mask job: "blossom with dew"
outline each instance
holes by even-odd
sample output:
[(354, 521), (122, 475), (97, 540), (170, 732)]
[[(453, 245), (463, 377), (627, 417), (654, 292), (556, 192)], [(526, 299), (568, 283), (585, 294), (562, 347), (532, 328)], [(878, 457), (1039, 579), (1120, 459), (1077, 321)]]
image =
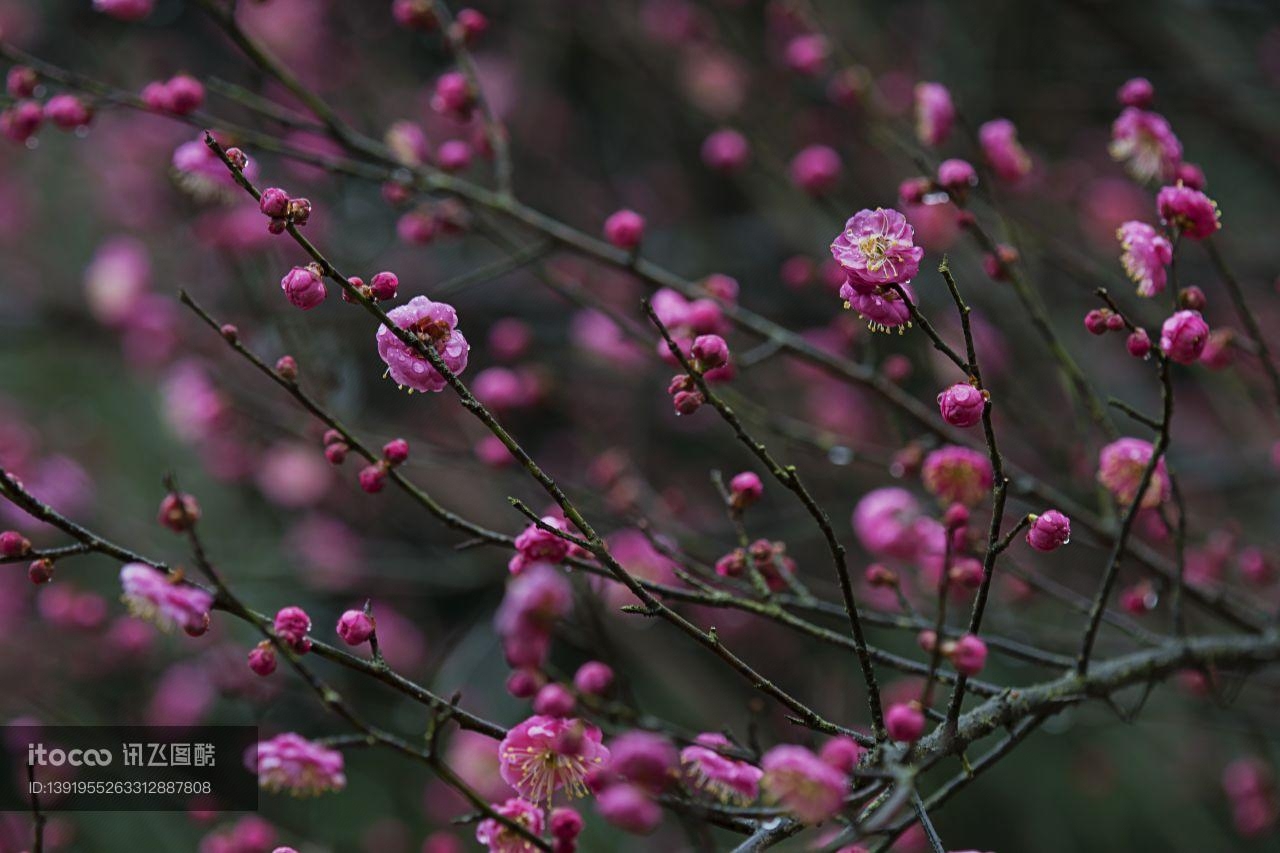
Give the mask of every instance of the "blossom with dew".
[(213, 600), (211, 593), (182, 581), (179, 573), (168, 574), (142, 563), (128, 563), (121, 568), (120, 577), (123, 592), (122, 600), (132, 615), (150, 622), (167, 631), (177, 627), (190, 631), (197, 631), (206, 625)]
[[(1099, 456), (1098, 481), (1113, 494), (1119, 503), (1129, 506), (1137, 498), (1143, 475), (1154, 453), (1154, 447), (1149, 441), (1131, 437), (1123, 437), (1103, 447)], [(1169, 498), (1171, 485), (1163, 457), (1157, 464), (1146, 490), (1141, 497), (1140, 506), (1145, 509), (1153, 508)]]
[(870, 292), (882, 285), (908, 282), (917, 275), (924, 250), (914, 244), (914, 230), (902, 213), (894, 209), (876, 208), (875, 210), (863, 209), (847, 220), (845, 227), (830, 245), (831, 254), (847, 275), (849, 284), (855, 291)]
[[(425, 347), (432, 347), (448, 369), (455, 374), (463, 373), (468, 363), (469, 345), (457, 327), (457, 315), (453, 307), (445, 303), (435, 302), (424, 296), (416, 296), (408, 302), (389, 311), (387, 316), (395, 325), (416, 339)], [(377, 351), (388, 368), (387, 373), (400, 387), (423, 392), (437, 392), (443, 390), (447, 382), (427, 357), (405, 343), (383, 323), (376, 333)]]
[(956, 117), (956, 111), (949, 91), (944, 85), (934, 82), (921, 82), (915, 86), (914, 96), (915, 129), (917, 138), (921, 144), (932, 147), (936, 147), (943, 144), (949, 136)]
[(509, 730), (498, 748), (501, 777), (523, 796), (537, 803), (549, 802), (556, 791), (563, 790), (568, 797), (581, 797), (587, 794), (585, 780), (588, 774), (609, 765), (610, 751), (601, 743), (602, 735), (598, 728), (579, 719), (535, 715)]
[(763, 775), (761, 784), (767, 796), (804, 823), (809, 824), (819, 823), (839, 813), (849, 786), (849, 776), (825, 762), (807, 748), (791, 745), (780, 745), (766, 752), (762, 758)]
[(1165, 320), (1161, 328), (1160, 349), (1165, 355), (1177, 363), (1187, 365), (1194, 363), (1204, 351), (1210, 334), (1209, 326), (1198, 311), (1183, 310), (1175, 313)]
[(303, 310), (309, 310), (321, 304), (327, 298), (327, 291), (321, 275), (317, 269), (312, 266), (301, 267), (295, 266), (280, 280), (281, 288), (291, 304)]
[(982, 124), (979, 129), (979, 142), (988, 163), (999, 179), (1012, 183), (1018, 182), (1031, 172), (1032, 164), (1031, 158), (1019, 141), (1016, 126), (1008, 119), (995, 119)]
[(1071, 528), (1069, 518), (1057, 510), (1051, 509), (1043, 513), (1034, 516), (1025, 539), (1032, 548), (1042, 551), (1052, 551), (1070, 542)]
[(1166, 119), (1160, 114), (1128, 106), (1113, 122), (1109, 150), (1113, 159), (1122, 162), (1133, 177), (1143, 183), (1172, 179), (1182, 158), (1182, 146)]
[(950, 425), (958, 427), (972, 427), (981, 421), (987, 402), (987, 395), (982, 391), (967, 383), (957, 383), (947, 388), (938, 395), (937, 400), (943, 420)]
[(1164, 187), (1157, 193), (1157, 208), (1162, 221), (1179, 231), (1184, 238), (1199, 240), (1210, 236), (1221, 227), (1220, 212), (1216, 203), (1202, 192), (1180, 183)]
[(372, 616), (359, 609), (351, 609), (344, 612), (339, 619), (335, 630), (347, 645), (356, 646), (365, 642), (375, 633), (375, 622)]
[(1137, 292), (1139, 296), (1150, 297), (1163, 292), (1166, 288), (1167, 276), (1166, 268), (1173, 259), (1173, 248), (1169, 240), (1151, 225), (1138, 221), (1127, 221), (1117, 228), (1117, 237), (1122, 248), (1121, 262), (1127, 275), (1137, 284)]
[(251, 770), (256, 770), (261, 787), (272, 792), (287, 792), (294, 796), (315, 796), (323, 793), (340, 791), (346, 786), (343, 753), (293, 733), (285, 733), (261, 742), (249, 751), (248, 761)]
[(287, 606), (279, 610), (276, 614), (273, 621), (273, 629), (277, 637), (284, 643), (300, 654), (304, 654), (310, 650), (311, 642), (307, 635), (311, 627), (311, 620), (309, 616), (302, 608), (295, 606)]
[(742, 806), (749, 804), (758, 798), (762, 770), (750, 762), (733, 757), (727, 753), (733, 751), (733, 746), (723, 734), (709, 732), (698, 735), (693, 744), (682, 749), (679, 756), (684, 778), (689, 787), (705, 792), (721, 802)]
[(993, 486), (993, 474), (991, 464), (987, 456), (973, 449), (949, 444), (926, 455), (922, 468), (922, 479), (926, 489), (945, 503), (957, 502), (970, 506), (980, 503)]

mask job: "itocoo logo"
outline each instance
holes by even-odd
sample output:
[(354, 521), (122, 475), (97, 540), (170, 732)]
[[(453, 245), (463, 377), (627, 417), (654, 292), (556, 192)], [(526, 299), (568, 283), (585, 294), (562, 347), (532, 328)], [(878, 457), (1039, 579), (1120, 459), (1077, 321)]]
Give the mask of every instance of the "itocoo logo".
[(112, 763), (113, 757), (109, 749), (76, 749), (64, 750), (59, 748), (47, 749), (43, 743), (28, 745), (28, 766), (106, 766)]

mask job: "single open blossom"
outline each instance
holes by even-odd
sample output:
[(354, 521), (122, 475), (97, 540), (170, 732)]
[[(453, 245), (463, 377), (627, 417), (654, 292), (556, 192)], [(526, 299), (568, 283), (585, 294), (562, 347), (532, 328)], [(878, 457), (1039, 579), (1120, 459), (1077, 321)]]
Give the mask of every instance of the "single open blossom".
[(957, 502), (969, 506), (978, 505), (993, 486), (993, 474), (990, 462), (986, 455), (965, 447), (948, 445), (931, 452), (924, 460), (922, 468), (922, 479), (927, 490), (945, 503)]
[(317, 306), (327, 298), (327, 291), (321, 276), (316, 270), (310, 267), (293, 267), (281, 280), (281, 287), (289, 302), (295, 306), (304, 310), (308, 310)]
[(985, 157), (995, 173), (1000, 179), (1012, 183), (1020, 180), (1030, 173), (1032, 166), (1031, 158), (1019, 142), (1016, 128), (1012, 122), (1006, 119), (996, 119), (985, 123), (979, 127), (979, 141)]
[(342, 790), (346, 784), (343, 755), (338, 751), (306, 739), (295, 733), (286, 733), (265, 741), (259, 742), (250, 757), (251, 769), (256, 769), (261, 787), (274, 792), (284, 791), (296, 796), (311, 796)]
[(971, 427), (980, 422), (987, 402), (987, 397), (982, 391), (967, 383), (958, 383), (949, 387), (939, 394), (937, 400), (943, 420), (950, 425), (960, 427)]
[(924, 250), (914, 245), (914, 230), (901, 212), (892, 209), (861, 210), (848, 220), (843, 231), (835, 238), (830, 247), (832, 255), (848, 275), (848, 283), (855, 291), (870, 292), (880, 285), (909, 282), (917, 274)]
[(894, 289), (887, 287), (880, 287), (868, 292), (856, 289), (847, 283), (841, 287), (839, 296), (844, 300), (845, 307), (853, 310), (867, 322), (869, 330), (880, 332), (888, 332), (896, 328), (900, 335), (904, 329), (911, 324), (908, 302), (914, 305), (915, 299), (911, 286), (905, 283), (898, 285), (906, 294), (906, 299)]
[(1128, 277), (1137, 284), (1137, 291), (1140, 296), (1149, 297), (1163, 292), (1166, 288), (1167, 276), (1166, 267), (1171, 263), (1173, 255), (1172, 246), (1168, 239), (1149, 224), (1138, 221), (1129, 221), (1122, 224), (1116, 232), (1122, 249), (1121, 262)]
[(143, 563), (128, 563), (121, 569), (120, 578), (123, 591), (122, 599), (133, 616), (149, 621), (166, 631), (177, 627), (191, 631), (200, 630), (207, 622), (213, 599), (209, 593), (199, 588), (183, 582), (177, 574), (169, 575)]
[(1178, 230), (1185, 238), (1199, 240), (1210, 236), (1221, 227), (1220, 214), (1217, 204), (1202, 192), (1180, 182), (1175, 185), (1163, 187), (1157, 195), (1157, 208), (1162, 220)]
[[(424, 296), (416, 296), (407, 303), (389, 311), (388, 316), (398, 327), (405, 330), (427, 346), (433, 347), (448, 369), (457, 375), (466, 369), (470, 346), (461, 332), (457, 330), (457, 316), (453, 307), (445, 303), (435, 302)], [(387, 365), (390, 378), (402, 387), (424, 392), (439, 392), (445, 387), (445, 379), (426, 357), (404, 343), (383, 324), (376, 333), (378, 354)]]
[[(480, 844), (487, 845), (488, 853), (530, 853), (538, 849), (527, 837), (521, 835), (502, 823), (492, 818), (485, 818), (476, 827), (476, 839)], [(500, 804), (492, 804), (493, 811), (522, 827), (535, 836), (541, 836), (544, 828), (543, 810), (536, 804), (521, 798), (511, 798)]]
[[(1144, 472), (1150, 462), (1154, 449), (1151, 443), (1137, 438), (1123, 437), (1105, 446), (1100, 452), (1097, 479), (1105, 487), (1124, 505), (1132, 504), (1137, 496)], [(1145, 509), (1153, 508), (1168, 499), (1171, 487), (1165, 462), (1163, 458), (1158, 463), (1146, 490), (1141, 499), (1141, 507)]]
[(1144, 183), (1173, 178), (1182, 156), (1182, 146), (1166, 119), (1159, 114), (1128, 106), (1121, 113), (1112, 124), (1112, 139), (1109, 150), (1113, 158), (1124, 163), (1126, 168), (1135, 179)]
[(1026, 537), (1027, 542), (1031, 547), (1041, 551), (1053, 551), (1069, 542), (1071, 530), (1069, 519), (1059, 511), (1051, 509), (1035, 517), (1031, 524)]
[(680, 754), (680, 761), (686, 781), (694, 789), (704, 791), (724, 803), (745, 806), (756, 800), (759, 795), (759, 784), (764, 771), (749, 762), (723, 754), (733, 747), (724, 735), (717, 733), (704, 733), (697, 736), (694, 744), (684, 748)]
[(570, 798), (587, 795), (585, 780), (588, 773), (608, 766), (610, 751), (601, 744), (601, 733), (598, 728), (578, 719), (536, 715), (511, 729), (498, 747), (501, 777), (523, 796), (535, 802), (549, 802), (554, 792), (563, 789)]
[(949, 136), (956, 117), (956, 111), (948, 89), (940, 83), (932, 82), (923, 82), (916, 85), (914, 91), (915, 127), (917, 139), (924, 145), (935, 147), (944, 143)]
[(763, 777), (761, 783), (767, 795), (804, 823), (817, 823), (832, 817), (839, 812), (848, 789), (848, 776), (826, 763), (810, 751), (800, 746), (782, 745), (769, 750), (762, 758)]
[(1203, 353), (1209, 337), (1209, 326), (1198, 311), (1183, 310), (1172, 314), (1162, 325), (1160, 341), (1161, 351), (1173, 361), (1185, 365), (1194, 363)]

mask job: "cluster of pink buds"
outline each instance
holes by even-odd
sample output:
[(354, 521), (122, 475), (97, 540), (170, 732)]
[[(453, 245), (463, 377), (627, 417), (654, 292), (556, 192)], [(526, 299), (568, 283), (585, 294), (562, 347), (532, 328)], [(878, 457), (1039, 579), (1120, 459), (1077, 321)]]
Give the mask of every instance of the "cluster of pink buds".
[(151, 110), (179, 115), (187, 115), (199, 109), (204, 104), (205, 92), (203, 85), (190, 75), (181, 74), (171, 78), (167, 81), (154, 81), (146, 85), (141, 93), (141, 98)]
[(388, 475), (391, 470), (406, 461), (409, 455), (409, 443), (403, 439), (397, 438), (385, 444), (382, 449), (382, 459), (365, 467), (359, 473), (358, 478), (361, 489), (367, 493), (373, 494), (383, 490)]
[[(374, 275), (367, 284), (363, 279), (357, 276), (353, 276), (348, 279), (349, 284), (357, 291), (367, 299), (374, 301), (388, 301), (394, 299), (398, 291), (399, 281), (395, 273), (387, 271), (382, 271)], [(355, 302), (354, 298), (345, 289), (341, 292), (343, 300), (347, 302)]]
[(695, 413), (705, 402), (705, 397), (698, 388), (692, 377), (686, 374), (678, 374), (669, 382), (668, 393), (672, 398), (673, 406), (677, 415), (689, 415)]
[(1100, 336), (1109, 331), (1120, 331), (1126, 328), (1126, 324), (1124, 316), (1115, 312), (1108, 308), (1091, 309), (1084, 318), (1084, 326), (1091, 334)]
[(159, 523), (177, 533), (182, 533), (194, 527), (201, 515), (200, 505), (192, 495), (174, 492), (165, 496), (160, 505), (157, 518)]
[(715, 571), (722, 577), (741, 577), (751, 567), (762, 577), (769, 588), (774, 591), (785, 589), (787, 585), (787, 578), (795, 573), (796, 567), (794, 559), (787, 555), (785, 543), (766, 539), (758, 539), (745, 548), (737, 548), (718, 559), (715, 564)]
[(1222, 787), (1230, 802), (1235, 826), (1238, 833), (1247, 838), (1259, 837), (1271, 831), (1280, 819), (1280, 800), (1277, 795), (1274, 776), (1270, 768), (1261, 758), (1251, 756), (1235, 760), (1225, 768), (1222, 778)]
[(15, 143), (27, 143), (38, 131), (44, 120), (44, 108), (39, 102), (32, 100), (20, 100), (7, 109), (0, 113), (0, 133)]
[(312, 641), (308, 635), (311, 627), (311, 620), (307, 613), (301, 608), (296, 606), (288, 606), (278, 611), (274, 618), (273, 627), (276, 637), (295, 652), (299, 654), (304, 654), (310, 651)]
[(308, 222), (313, 207), (307, 198), (291, 198), (285, 190), (277, 187), (270, 187), (263, 190), (259, 199), (259, 210), (270, 219), (268, 230), (273, 234), (281, 234), (288, 225), (305, 226)]
[(331, 464), (337, 466), (343, 464), (350, 449), (343, 434), (334, 428), (325, 431), (322, 440), (326, 460)]

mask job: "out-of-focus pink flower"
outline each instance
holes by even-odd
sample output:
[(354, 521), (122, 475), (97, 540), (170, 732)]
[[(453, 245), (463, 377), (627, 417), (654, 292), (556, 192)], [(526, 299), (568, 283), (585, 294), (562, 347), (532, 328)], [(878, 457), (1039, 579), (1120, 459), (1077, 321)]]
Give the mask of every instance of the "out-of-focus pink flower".
[(852, 526), (865, 550), (878, 557), (892, 557), (905, 560), (914, 559), (920, 543), (915, 524), (921, 517), (921, 509), (918, 501), (910, 492), (893, 486), (869, 491), (858, 501), (852, 516)]
[(104, 241), (97, 249), (84, 274), (84, 284), (89, 307), (97, 320), (108, 325), (118, 325), (125, 320), (141, 296), (151, 287), (151, 265), (146, 247), (137, 239), (125, 236), (117, 236)]
[(734, 749), (725, 736), (718, 733), (704, 733), (697, 736), (694, 744), (684, 748), (679, 755), (686, 780), (693, 789), (704, 791), (719, 801), (742, 806), (753, 802), (759, 795), (759, 785), (763, 772), (760, 768), (746, 761), (723, 754)]
[(1111, 156), (1118, 161), (1122, 161), (1131, 175), (1142, 183), (1172, 179), (1182, 156), (1182, 146), (1165, 118), (1159, 114), (1128, 106), (1112, 124)]
[[(1151, 443), (1137, 438), (1123, 437), (1107, 445), (1100, 451), (1097, 480), (1111, 492), (1121, 504), (1130, 505), (1136, 498), (1144, 473), (1155, 451)], [(1170, 483), (1165, 462), (1161, 457), (1139, 505), (1145, 509), (1154, 508), (1169, 497)]]
[(949, 136), (956, 116), (956, 111), (949, 91), (943, 84), (932, 82), (921, 82), (914, 88), (915, 126), (917, 139), (924, 145), (935, 147), (943, 144)]
[(993, 474), (989, 459), (984, 454), (969, 448), (951, 445), (934, 450), (925, 458), (922, 468), (922, 480), (927, 490), (946, 503), (957, 502), (970, 507), (980, 503), (992, 488)]
[(122, 21), (131, 22), (142, 20), (150, 14), (154, 6), (154, 0), (93, 0), (93, 6), (94, 10)]
[(296, 796), (312, 796), (341, 790), (345, 787), (344, 758), (340, 752), (304, 738), (294, 733), (285, 733), (257, 744), (247, 757), (250, 769), (257, 772), (260, 787), (275, 792), (286, 792)]
[(843, 165), (839, 154), (827, 145), (813, 145), (803, 149), (795, 155), (790, 165), (790, 175), (793, 183), (811, 195), (822, 195), (835, 187), (839, 182), (843, 173)]
[(750, 160), (751, 150), (749, 142), (740, 132), (726, 127), (713, 132), (705, 139), (701, 148), (701, 158), (705, 165), (712, 170), (726, 174), (733, 174), (742, 170)]
[(1200, 240), (1210, 236), (1221, 227), (1220, 214), (1217, 204), (1202, 192), (1180, 183), (1176, 185), (1163, 187), (1157, 195), (1157, 207), (1162, 220), (1176, 229), (1186, 238)]
[(843, 806), (843, 799), (848, 790), (848, 776), (826, 763), (807, 749), (797, 746), (783, 745), (775, 747), (764, 754), (762, 761), (763, 776), (761, 784), (766, 794), (802, 822), (811, 824), (820, 822), (837, 814)]
[(1031, 158), (1019, 141), (1016, 127), (1008, 119), (996, 119), (985, 123), (979, 127), (979, 141), (985, 157), (995, 173), (1002, 180), (1012, 183), (1020, 181), (1030, 173), (1032, 166)]
[[(493, 818), (487, 818), (478, 824), (476, 830), (476, 841), (488, 847), (488, 853), (526, 853), (533, 848), (528, 839)], [(539, 805), (520, 798), (511, 798), (502, 803), (493, 805), (494, 811), (525, 829), (534, 836), (541, 836), (544, 829), (543, 812)]]
[(209, 593), (142, 563), (128, 563), (121, 569), (120, 578), (123, 591), (122, 599), (133, 616), (146, 620), (167, 631), (176, 627), (184, 629), (200, 629), (206, 623), (213, 600)]
[(1165, 291), (1167, 276), (1166, 266), (1172, 261), (1173, 252), (1171, 243), (1152, 226), (1138, 221), (1127, 221), (1118, 228), (1117, 235), (1122, 249), (1121, 262), (1127, 274), (1137, 285), (1137, 291), (1140, 296), (1150, 297)]
[(1172, 314), (1162, 325), (1160, 341), (1161, 351), (1172, 360), (1180, 364), (1188, 365), (1194, 363), (1204, 351), (1209, 335), (1209, 328), (1199, 311), (1182, 310)]

